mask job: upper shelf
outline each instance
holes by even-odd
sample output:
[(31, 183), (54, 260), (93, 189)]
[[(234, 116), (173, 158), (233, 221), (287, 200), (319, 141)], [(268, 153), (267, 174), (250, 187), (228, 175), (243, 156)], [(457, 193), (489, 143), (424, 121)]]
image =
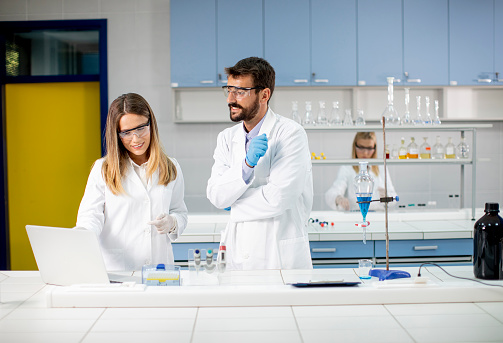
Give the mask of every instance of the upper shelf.
[[(471, 130), (481, 128), (490, 128), (494, 126), (491, 124), (443, 124), (439, 125), (419, 126), (387, 126), (386, 129), (388, 131), (430, 131), (434, 130), (439, 131), (450, 131)], [(383, 129), (382, 125), (372, 125), (356, 126), (304, 126), (304, 130), (336, 130), (359, 131), (378, 131)]]
[[(473, 164), (472, 159), (387, 159), (385, 164), (400, 164), (404, 165), (415, 164), (445, 164), (458, 165)], [(361, 159), (340, 159), (336, 160), (332, 159), (328, 159), (326, 160), (311, 160), (312, 164), (333, 165), (359, 165), (357, 164), (363, 160)], [(380, 158), (378, 159), (368, 159), (369, 164), (379, 165), (383, 165), (384, 161)]]

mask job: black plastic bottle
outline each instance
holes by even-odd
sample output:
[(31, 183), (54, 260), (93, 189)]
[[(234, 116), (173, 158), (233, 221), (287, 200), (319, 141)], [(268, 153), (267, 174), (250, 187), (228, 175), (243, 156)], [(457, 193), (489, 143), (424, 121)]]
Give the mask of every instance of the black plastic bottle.
[(503, 279), (503, 219), (498, 215), (499, 211), (499, 203), (485, 203), (485, 215), (480, 218), (474, 225), (474, 274), (476, 278), (485, 279)]

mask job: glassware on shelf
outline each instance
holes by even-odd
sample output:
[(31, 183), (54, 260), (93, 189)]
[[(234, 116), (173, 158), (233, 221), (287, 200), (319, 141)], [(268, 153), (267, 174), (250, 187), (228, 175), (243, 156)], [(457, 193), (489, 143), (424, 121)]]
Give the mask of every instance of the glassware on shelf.
[(401, 139), (401, 146), (399, 147), (398, 154), (398, 158), (401, 159), (406, 159), (407, 157), (407, 148), (405, 146), (405, 139), (403, 136)]
[(353, 126), (353, 122), (351, 113), (351, 109), (346, 109), (345, 111), (345, 115), (343, 125), (346, 126)]
[(445, 158), (444, 153), (445, 152), (444, 147), (441, 143), (440, 140), (440, 136), (437, 136), (436, 138), (436, 142), (433, 147), (432, 150), (432, 159), (443, 159)]
[(298, 112), (298, 102), (296, 101), (292, 101), (292, 119), (296, 122), (300, 124), (302, 124), (302, 121), (300, 116)]
[(420, 155), (419, 155), (421, 159), (431, 159), (431, 148), (427, 141), (428, 137), (423, 137), (424, 141), (422, 145), (420, 147)]
[(423, 125), (424, 123), (421, 114), (421, 96), (416, 96), (416, 116), (414, 120), (414, 124), (417, 125)]
[(316, 120), (316, 124), (322, 126), (326, 126), (327, 124), (327, 119), (325, 107), (325, 101), (319, 101), (319, 108), (318, 115)]
[(399, 157), (398, 150), (396, 144), (393, 144), (391, 152), (391, 159), (398, 159)]
[(355, 121), (355, 125), (358, 126), (364, 126), (366, 123), (364, 117), (364, 111), (360, 109), (358, 109), (357, 112), (357, 117)]
[(404, 115), (401, 119), (401, 124), (404, 125), (410, 125), (412, 124), (412, 120), (410, 116), (409, 106), (410, 102), (409, 88), (404, 88), (405, 94), (405, 110)]
[(457, 147), (457, 157), (460, 159), (468, 159), (469, 157), (469, 147), (467, 143), (465, 141), (464, 133), (462, 133), (461, 138), (461, 140)]
[(453, 143), (452, 142), (452, 138), (450, 137), (448, 137), (448, 142), (445, 147), (445, 158), (448, 159), (452, 159), (456, 158), (455, 149), (455, 147)]
[(435, 100), (434, 103), (435, 116), (433, 120), (433, 124), (436, 125), (440, 125), (441, 123), (441, 121), (439, 115), (439, 101), (437, 100)]
[(313, 119), (312, 112), (312, 108), (311, 101), (306, 101), (305, 104), (305, 113), (303, 125), (314, 125), (315, 123)]
[(386, 159), (390, 159), (390, 153), (389, 146), (390, 145), (386, 144), (385, 149), (385, 157)]
[(408, 146), (407, 149), (407, 158), (410, 159), (417, 159), (419, 154), (418, 147), (416, 143), (415, 142), (415, 138), (413, 137), (411, 137), (411, 141)]
[(433, 121), (430, 111), (430, 100), (429, 96), (425, 96), (426, 112), (424, 120), (424, 124), (429, 125), (430, 125), (434, 122)]
[(332, 103), (332, 107), (330, 120), (329, 124), (332, 126), (339, 126), (343, 124), (342, 120), (340, 116), (339, 107), (339, 102), (337, 101), (333, 101)]
[(388, 103), (381, 117), (381, 124), (383, 119), (384, 118), (386, 125), (399, 125), (401, 121), (397, 111), (396, 110), (393, 105), (393, 87), (394, 77), (389, 77), (387, 78), (388, 86)]
[(357, 225), (362, 227), (363, 231), (363, 241), (366, 245), (366, 228), (370, 223), (366, 221), (366, 217), (372, 197), (374, 185), (374, 179), (369, 175), (368, 170), (368, 162), (364, 161), (359, 162), (359, 174), (355, 177), (354, 182), (354, 188), (358, 203), (363, 219), (361, 223)]

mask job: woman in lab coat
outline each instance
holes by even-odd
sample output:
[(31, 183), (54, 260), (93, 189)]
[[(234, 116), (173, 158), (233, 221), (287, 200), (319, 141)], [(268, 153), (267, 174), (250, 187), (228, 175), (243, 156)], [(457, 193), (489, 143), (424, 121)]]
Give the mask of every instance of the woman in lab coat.
[(187, 222), (187, 210), (184, 200), (184, 183), (181, 168), (176, 160), (166, 155), (161, 144), (156, 121), (153, 111), (145, 99), (138, 94), (128, 93), (119, 97), (112, 102), (108, 114), (106, 126), (106, 156), (94, 162), (87, 184), (84, 195), (79, 208), (76, 227), (94, 231), (99, 237), (107, 271), (123, 271), (140, 270), (144, 264), (174, 264), (174, 259), (171, 244), (183, 232)]
[[(359, 166), (356, 165), (352, 166), (342, 166), (339, 170), (338, 174), (332, 186), (325, 194), (325, 199), (327, 204), (331, 209), (345, 211), (352, 210), (359, 210), (354, 187), (354, 180), (359, 172)], [(354, 138), (352, 148), (352, 159), (360, 159), (369, 160), (369, 166), (371, 163), (371, 159), (377, 158), (377, 145), (376, 137), (374, 132), (357, 132)], [(384, 191), (384, 169), (380, 166), (374, 165), (369, 167), (369, 173), (374, 179), (374, 199), (385, 196)], [(397, 195), (391, 181), (389, 171), (387, 171), (387, 193), (389, 197), (393, 197)], [(379, 202), (371, 202), (369, 210), (380, 210), (384, 209), (384, 204)], [(387, 206), (393, 206), (396, 202), (390, 202)]]

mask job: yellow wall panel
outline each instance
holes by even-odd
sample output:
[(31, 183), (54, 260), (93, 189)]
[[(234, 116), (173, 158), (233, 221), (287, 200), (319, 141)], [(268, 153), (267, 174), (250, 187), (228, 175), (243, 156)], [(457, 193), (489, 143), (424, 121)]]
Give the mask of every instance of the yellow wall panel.
[(75, 82), (70, 83), (51, 83), (7, 84), (5, 88), (7, 165), (10, 250), (12, 270), (37, 270), (37, 268), (25, 229), (26, 224), (65, 227), (73, 227), (92, 163), (101, 156), (100, 129), (100, 95), (98, 82)]

